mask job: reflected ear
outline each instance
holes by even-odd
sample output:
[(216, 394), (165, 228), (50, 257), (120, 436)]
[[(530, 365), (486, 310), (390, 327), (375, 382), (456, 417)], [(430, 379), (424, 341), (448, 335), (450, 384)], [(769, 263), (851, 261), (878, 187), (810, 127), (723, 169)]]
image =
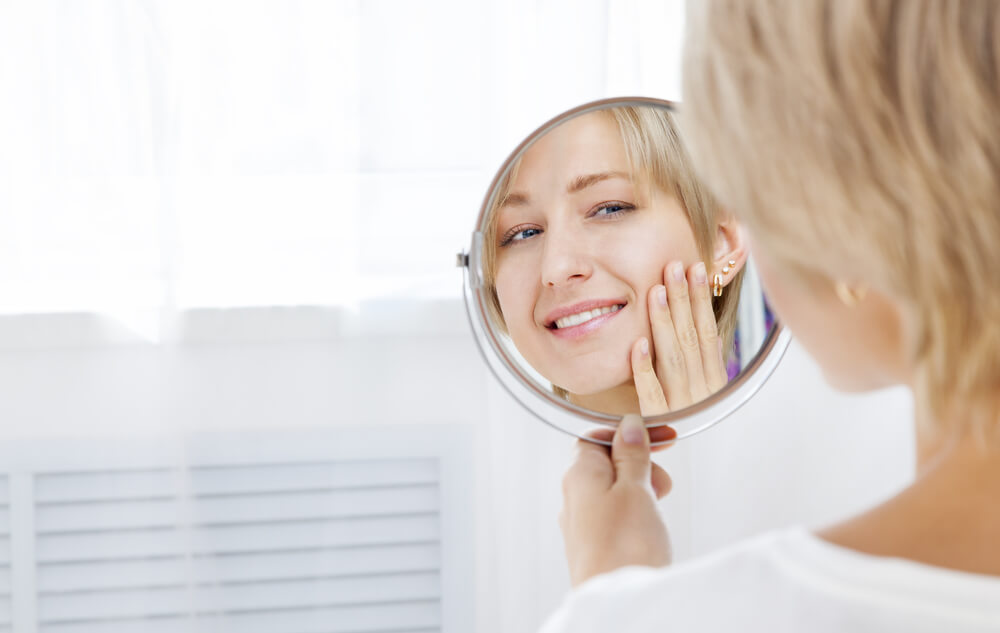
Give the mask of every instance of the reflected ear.
[(731, 216), (727, 216), (717, 224), (712, 265), (709, 275), (710, 280), (717, 274), (721, 274), (723, 279), (723, 285), (728, 285), (736, 275), (745, 266), (748, 256), (747, 242), (744, 230), (737, 220)]

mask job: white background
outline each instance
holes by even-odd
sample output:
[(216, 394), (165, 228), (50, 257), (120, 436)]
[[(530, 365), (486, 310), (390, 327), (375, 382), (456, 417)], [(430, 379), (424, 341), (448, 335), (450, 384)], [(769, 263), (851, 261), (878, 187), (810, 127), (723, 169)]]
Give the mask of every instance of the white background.
[[(533, 128), (561, 111), (599, 97), (641, 95), (680, 100), (681, 2), (513, 2), (337, 0), (326, 2), (0, 2), (0, 381), (0, 442), (102, 436), (113, 452), (116, 438), (257, 429), (335, 429), (450, 424), (475, 430), (474, 460), (466, 481), (476, 501), (468, 510), (476, 545), (474, 589), (467, 605), (482, 633), (534, 630), (568, 587), (558, 528), (559, 484), (573, 441), (534, 420), (506, 396), (478, 356), (465, 323), (454, 254), (465, 246), (486, 187), (503, 158)], [(897, 390), (853, 398), (829, 391), (815, 366), (794, 342), (784, 361), (756, 398), (725, 423), (658, 456), (676, 480), (664, 505), (680, 561), (755, 533), (791, 523), (818, 525), (868, 505), (900, 487), (913, 472), (908, 396)]]

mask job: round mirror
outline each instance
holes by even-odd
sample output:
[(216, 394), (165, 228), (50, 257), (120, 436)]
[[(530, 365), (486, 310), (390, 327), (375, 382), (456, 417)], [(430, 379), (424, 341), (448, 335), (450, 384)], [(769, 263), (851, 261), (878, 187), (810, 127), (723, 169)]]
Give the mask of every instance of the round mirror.
[(655, 445), (690, 436), (722, 420), (749, 399), (772, 372), (788, 344), (789, 335), (772, 317), (739, 223), (718, 204), (694, 174), (675, 121), (675, 105), (659, 99), (629, 98), (605, 100), (582, 105), (544, 124), (517, 147), (499, 169), (479, 213), (468, 252), (459, 253), (458, 263), (465, 271), (464, 294), (470, 323), (485, 360), (505, 388), (536, 417), (565, 432), (605, 444), (609, 441), (588, 437), (588, 431), (615, 426), (625, 413), (642, 413)]

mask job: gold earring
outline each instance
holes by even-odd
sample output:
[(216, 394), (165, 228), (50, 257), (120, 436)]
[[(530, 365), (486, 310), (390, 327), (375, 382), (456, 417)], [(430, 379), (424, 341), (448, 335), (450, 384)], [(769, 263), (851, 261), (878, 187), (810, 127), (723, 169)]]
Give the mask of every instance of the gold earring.
[(735, 260), (728, 260), (728, 265), (723, 268), (722, 271), (724, 274), (728, 274), (730, 272), (731, 268), (735, 266), (736, 264)]
[(718, 273), (714, 275), (713, 284), (713, 296), (718, 297), (722, 297), (722, 291), (723, 287), (722, 282), (722, 275)]
[(867, 286), (859, 286), (855, 288), (850, 287), (846, 282), (841, 281), (837, 281), (834, 285), (835, 292), (840, 300), (849, 307), (853, 307), (863, 300), (867, 292)]

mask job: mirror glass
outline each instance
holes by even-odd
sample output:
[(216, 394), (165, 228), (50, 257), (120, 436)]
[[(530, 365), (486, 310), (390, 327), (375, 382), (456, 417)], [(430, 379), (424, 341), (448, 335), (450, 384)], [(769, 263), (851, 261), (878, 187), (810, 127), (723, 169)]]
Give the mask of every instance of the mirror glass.
[(675, 105), (653, 99), (618, 99), (589, 103), (550, 120), (521, 144), (500, 167), (480, 211), (469, 252), (460, 254), (459, 262), (466, 270), (466, 299), (471, 324), (487, 362), (510, 392), (536, 415), (564, 431), (606, 443), (611, 429), (625, 413), (643, 414), (655, 445), (686, 437), (723, 419), (756, 391), (777, 362), (787, 342), (766, 301), (740, 223), (719, 204), (695, 176), (677, 124)]

